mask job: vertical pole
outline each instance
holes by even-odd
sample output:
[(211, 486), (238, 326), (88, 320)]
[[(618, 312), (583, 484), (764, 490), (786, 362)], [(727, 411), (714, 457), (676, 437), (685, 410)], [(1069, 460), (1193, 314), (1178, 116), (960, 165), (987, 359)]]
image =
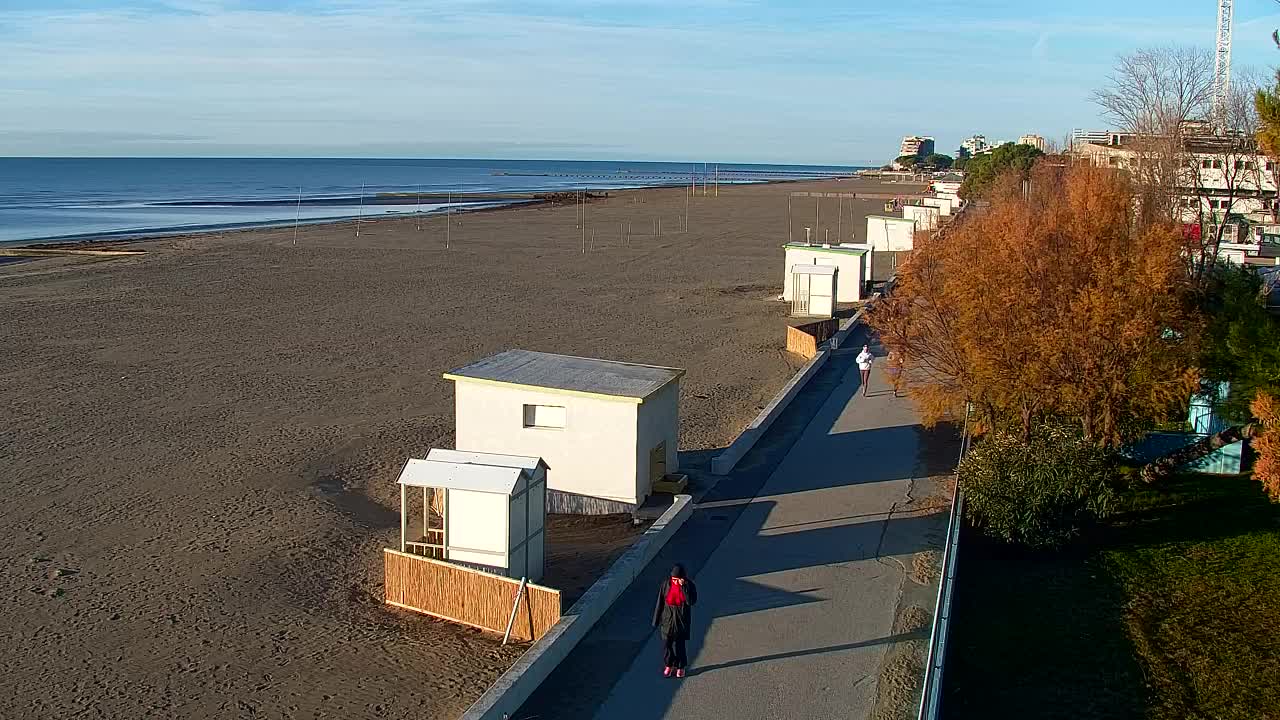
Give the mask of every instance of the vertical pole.
[(581, 226), (583, 249), (583, 255), (586, 251), (586, 219), (585, 215), (586, 211), (585, 204), (585, 189), (580, 192), (581, 202)]
[(421, 219), (420, 215), (421, 209), (420, 207), (421, 203), (421, 186), (420, 183), (417, 187), (416, 195), (415, 216), (415, 229), (421, 231)]
[(442, 559), (449, 560), (449, 489), (443, 489), (442, 510), (442, 540), (441, 544), (443, 545)]
[(792, 242), (792, 217), (791, 213), (792, 209), (792, 197), (789, 191), (787, 198), (787, 222), (788, 226), (787, 231), (788, 243)]
[(366, 184), (362, 183), (358, 216), (356, 226), (355, 236), (359, 238), (360, 232), (360, 223), (362, 219), (363, 199)]
[(815, 234), (819, 226), (820, 204), (821, 197), (820, 195), (815, 198), (815, 219), (814, 230)]
[(423, 517), (423, 536), (426, 542), (430, 543), (429, 528), (429, 522), (430, 506), (428, 498), (428, 488), (424, 486), (422, 489), (423, 491), (423, 502), (424, 506)]
[(302, 188), (303, 187), (299, 186), (295, 216), (295, 221), (293, 243), (296, 246), (298, 234), (298, 225), (300, 217), (300, 207)]
[(406, 486), (401, 483), (400, 488), (401, 522), (400, 525), (400, 551), (405, 553), (406, 531), (407, 524), (406, 513)]
[(719, 193), (719, 184), (718, 163), (715, 167), (715, 197), (718, 197)]
[(507, 644), (513, 627), (516, 614), (521, 600), (524, 594), (527, 581), (527, 576), (521, 578), (521, 580), (509, 618), (506, 630), (504, 634), (503, 645)]
[(688, 232), (688, 225), (689, 203), (689, 188), (686, 188), (685, 197), (685, 208), (683, 224), (683, 232)]
[(447, 192), (446, 215), (446, 249), (450, 249), (451, 223), (451, 191)]
[(837, 243), (843, 243), (842, 225), (843, 215), (843, 200), (842, 196), (838, 196), (838, 224)]

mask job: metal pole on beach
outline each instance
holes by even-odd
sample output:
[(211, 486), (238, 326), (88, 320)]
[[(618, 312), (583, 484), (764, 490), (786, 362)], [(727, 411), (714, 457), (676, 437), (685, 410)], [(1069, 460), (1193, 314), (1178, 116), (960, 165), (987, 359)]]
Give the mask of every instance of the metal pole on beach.
[(451, 223), (451, 191), (447, 192), (446, 215), (446, 249), (450, 249)]
[(688, 225), (689, 203), (689, 188), (686, 187), (685, 200), (685, 208), (683, 224), (683, 232), (688, 232)]
[(293, 243), (296, 246), (298, 234), (298, 226), (300, 215), (300, 204), (301, 200), (302, 186), (299, 186), (295, 216), (295, 221)]
[(842, 196), (837, 196), (838, 204), (838, 224), (837, 243), (843, 243), (842, 227), (843, 213), (843, 200)]
[(356, 225), (355, 236), (359, 238), (360, 232), (360, 225), (362, 218), (363, 202), (363, 198), (365, 191), (365, 183), (362, 183), (358, 216)]
[(421, 203), (421, 185), (419, 184), (416, 191), (415, 220), (415, 227), (419, 232), (421, 229), (421, 219), (420, 215), (421, 209), (420, 207)]

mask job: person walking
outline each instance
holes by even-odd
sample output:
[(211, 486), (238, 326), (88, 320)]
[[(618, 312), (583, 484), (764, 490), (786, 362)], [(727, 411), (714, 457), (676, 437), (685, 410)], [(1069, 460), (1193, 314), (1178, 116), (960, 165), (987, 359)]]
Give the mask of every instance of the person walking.
[(870, 373), (874, 357), (869, 349), (869, 345), (864, 345), (863, 349), (856, 358), (860, 373), (863, 393), (864, 397), (867, 396), (869, 383)]
[(687, 578), (683, 566), (677, 563), (672, 569), (669, 577), (661, 584), (654, 613), (653, 624), (660, 632), (664, 642), (664, 677), (684, 678), (688, 662), (686, 646), (690, 633), (692, 607), (697, 601), (697, 592), (695, 583)]
[(889, 357), (889, 365), (887, 370), (890, 375), (895, 399), (900, 396), (902, 379), (905, 363), (902, 352), (890, 352)]

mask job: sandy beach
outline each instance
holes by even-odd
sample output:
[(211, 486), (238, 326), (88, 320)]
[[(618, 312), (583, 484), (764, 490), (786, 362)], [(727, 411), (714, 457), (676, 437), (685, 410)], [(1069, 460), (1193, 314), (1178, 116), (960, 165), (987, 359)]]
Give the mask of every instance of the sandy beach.
[[(5, 543), (1, 551), (6, 672), (0, 674), (0, 717), (233, 717), (456, 718), (522, 651), (485, 634), (382, 606), (382, 549), (398, 537), (396, 476), (406, 457), (452, 445), (452, 388), (440, 373), (492, 353), (517, 348), (682, 367), (681, 450), (696, 459), (728, 443), (803, 362), (783, 351), (786, 312), (780, 294), (788, 191), (911, 192), (918, 187), (846, 180), (720, 187), (719, 197), (693, 197), (684, 233), (684, 188), (614, 192), (587, 205), (585, 241), (574, 204), (549, 204), (451, 216), (362, 221), (308, 227), (252, 230), (129, 243), (148, 254), (134, 257), (55, 257), (0, 265), (0, 457)], [(563, 522), (548, 548), (565, 581), (582, 587), (626, 546), (635, 530), (615, 521)], [(793, 207), (795, 237), (863, 239), (866, 214), (882, 212), (881, 200), (823, 201), (816, 224), (813, 199)]]

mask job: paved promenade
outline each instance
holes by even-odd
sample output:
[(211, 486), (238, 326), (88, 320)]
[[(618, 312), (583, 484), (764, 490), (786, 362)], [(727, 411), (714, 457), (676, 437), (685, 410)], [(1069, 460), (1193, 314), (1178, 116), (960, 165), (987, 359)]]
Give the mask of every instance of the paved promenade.
[[(840, 351), (732, 475), (721, 480), (700, 499), (694, 516), (583, 642), (515, 717), (520, 718), (594, 718), (601, 720), (680, 718), (747, 720), (758, 718), (869, 718), (888, 648), (906, 637), (894, 634), (894, 621), (913, 555), (935, 545), (940, 516), (903, 513), (915, 476), (919, 475), (920, 432), (908, 399), (895, 398), (882, 371), (873, 371), (870, 397), (863, 397), (854, 357), (862, 345), (857, 337)], [(684, 562), (698, 583), (700, 603), (695, 609), (690, 675), (682, 681), (661, 677), (661, 645), (648, 624), (659, 580), (674, 561)]]

